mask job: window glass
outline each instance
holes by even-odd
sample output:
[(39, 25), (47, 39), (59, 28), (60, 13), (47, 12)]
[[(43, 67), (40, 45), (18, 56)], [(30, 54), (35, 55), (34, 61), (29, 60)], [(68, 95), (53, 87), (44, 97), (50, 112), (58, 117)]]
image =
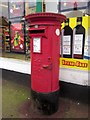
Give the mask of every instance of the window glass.
[(20, 17), (24, 16), (24, 0), (18, 0), (18, 2), (17, 2), (14, 0), (10, 0), (9, 5), (9, 16), (10, 18), (14, 18), (19, 16)]
[(59, 5), (59, 13), (61, 10), (61, 12), (65, 11), (69, 11), (73, 10), (75, 1), (77, 4), (77, 9), (86, 9), (87, 5), (87, 1), (82, 0), (78, 0), (70, 2), (69, 0), (67, 3), (67, 0), (62, 1), (64, 0), (60, 0)]
[(25, 3), (25, 9), (26, 15), (31, 14), (36, 12), (36, 0), (30, 0), (30, 1)]

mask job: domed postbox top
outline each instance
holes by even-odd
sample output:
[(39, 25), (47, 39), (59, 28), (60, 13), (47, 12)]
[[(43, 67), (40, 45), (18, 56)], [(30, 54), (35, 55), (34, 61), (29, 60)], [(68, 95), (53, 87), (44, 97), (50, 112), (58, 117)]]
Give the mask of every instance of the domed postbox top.
[(33, 25), (38, 24), (39, 25), (41, 24), (48, 25), (46, 24), (51, 25), (55, 25), (53, 24), (57, 25), (56, 24), (60, 25), (65, 19), (66, 21), (66, 16), (62, 15), (63, 14), (51, 13), (34, 13), (36, 14), (31, 14), (26, 16), (25, 18), (27, 22), (31, 25)]

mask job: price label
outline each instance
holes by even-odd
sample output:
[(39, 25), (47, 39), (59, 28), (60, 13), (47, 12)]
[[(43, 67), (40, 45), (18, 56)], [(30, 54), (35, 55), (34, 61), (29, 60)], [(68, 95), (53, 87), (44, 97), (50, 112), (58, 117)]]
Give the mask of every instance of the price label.
[(70, 46), (71, 48), (70, 44), (71, 45), (70, 39), (71, 41), (71, 36), (63, 36), (63, 54), (65, 54), (69, 55), (71, 52)]
[(77, 34), (79, 35), (75, 35), (74, 42), (74, 54), (82, 54), (83, 41), (83, 34)]

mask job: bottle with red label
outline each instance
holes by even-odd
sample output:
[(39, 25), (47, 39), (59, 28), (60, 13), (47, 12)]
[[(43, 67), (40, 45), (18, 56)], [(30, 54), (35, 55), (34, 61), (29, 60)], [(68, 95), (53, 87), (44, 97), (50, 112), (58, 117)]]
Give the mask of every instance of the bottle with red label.
[(73, 58), (79, 59), (83, 59), (84, 54), (84, 50), (85, 38), (85, 29), (82, 25), (82, 17), (78, 17), (77, 20), (77, 24), (73, 31), (73, 41), (74, 39), (73, 44)]
[(62, 31), (62, 53), (64, 58), (72, 58), (72, 51), (73, 37), (73, 31), (71, 27), (69, 25), (69, 20), (68, 18), (65, 22), (65, 26)]

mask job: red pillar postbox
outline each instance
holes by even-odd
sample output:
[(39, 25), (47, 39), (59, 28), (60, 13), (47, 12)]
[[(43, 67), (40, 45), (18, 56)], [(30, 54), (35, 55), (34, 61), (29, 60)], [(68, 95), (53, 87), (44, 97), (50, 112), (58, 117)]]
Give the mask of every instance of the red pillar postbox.
[(42, 110), (43, 112), (47, 114), (51, 114), (56, 111), (57, 111), (58, 107), (59, 91), (59, 69), (60, 45), (60, 31), (61, 23), (67, 18), (63, 15), (54, 13), (39, 13), (35, 14), (31, 14), (25, 17), (30, 26), (29, 31), (29, 35), (31, 38), (31, 42), (30, 40), (31, 46), (31, 90), (32, 96), (35, 102), (36, 100), (38, 107), (38, 108)]

